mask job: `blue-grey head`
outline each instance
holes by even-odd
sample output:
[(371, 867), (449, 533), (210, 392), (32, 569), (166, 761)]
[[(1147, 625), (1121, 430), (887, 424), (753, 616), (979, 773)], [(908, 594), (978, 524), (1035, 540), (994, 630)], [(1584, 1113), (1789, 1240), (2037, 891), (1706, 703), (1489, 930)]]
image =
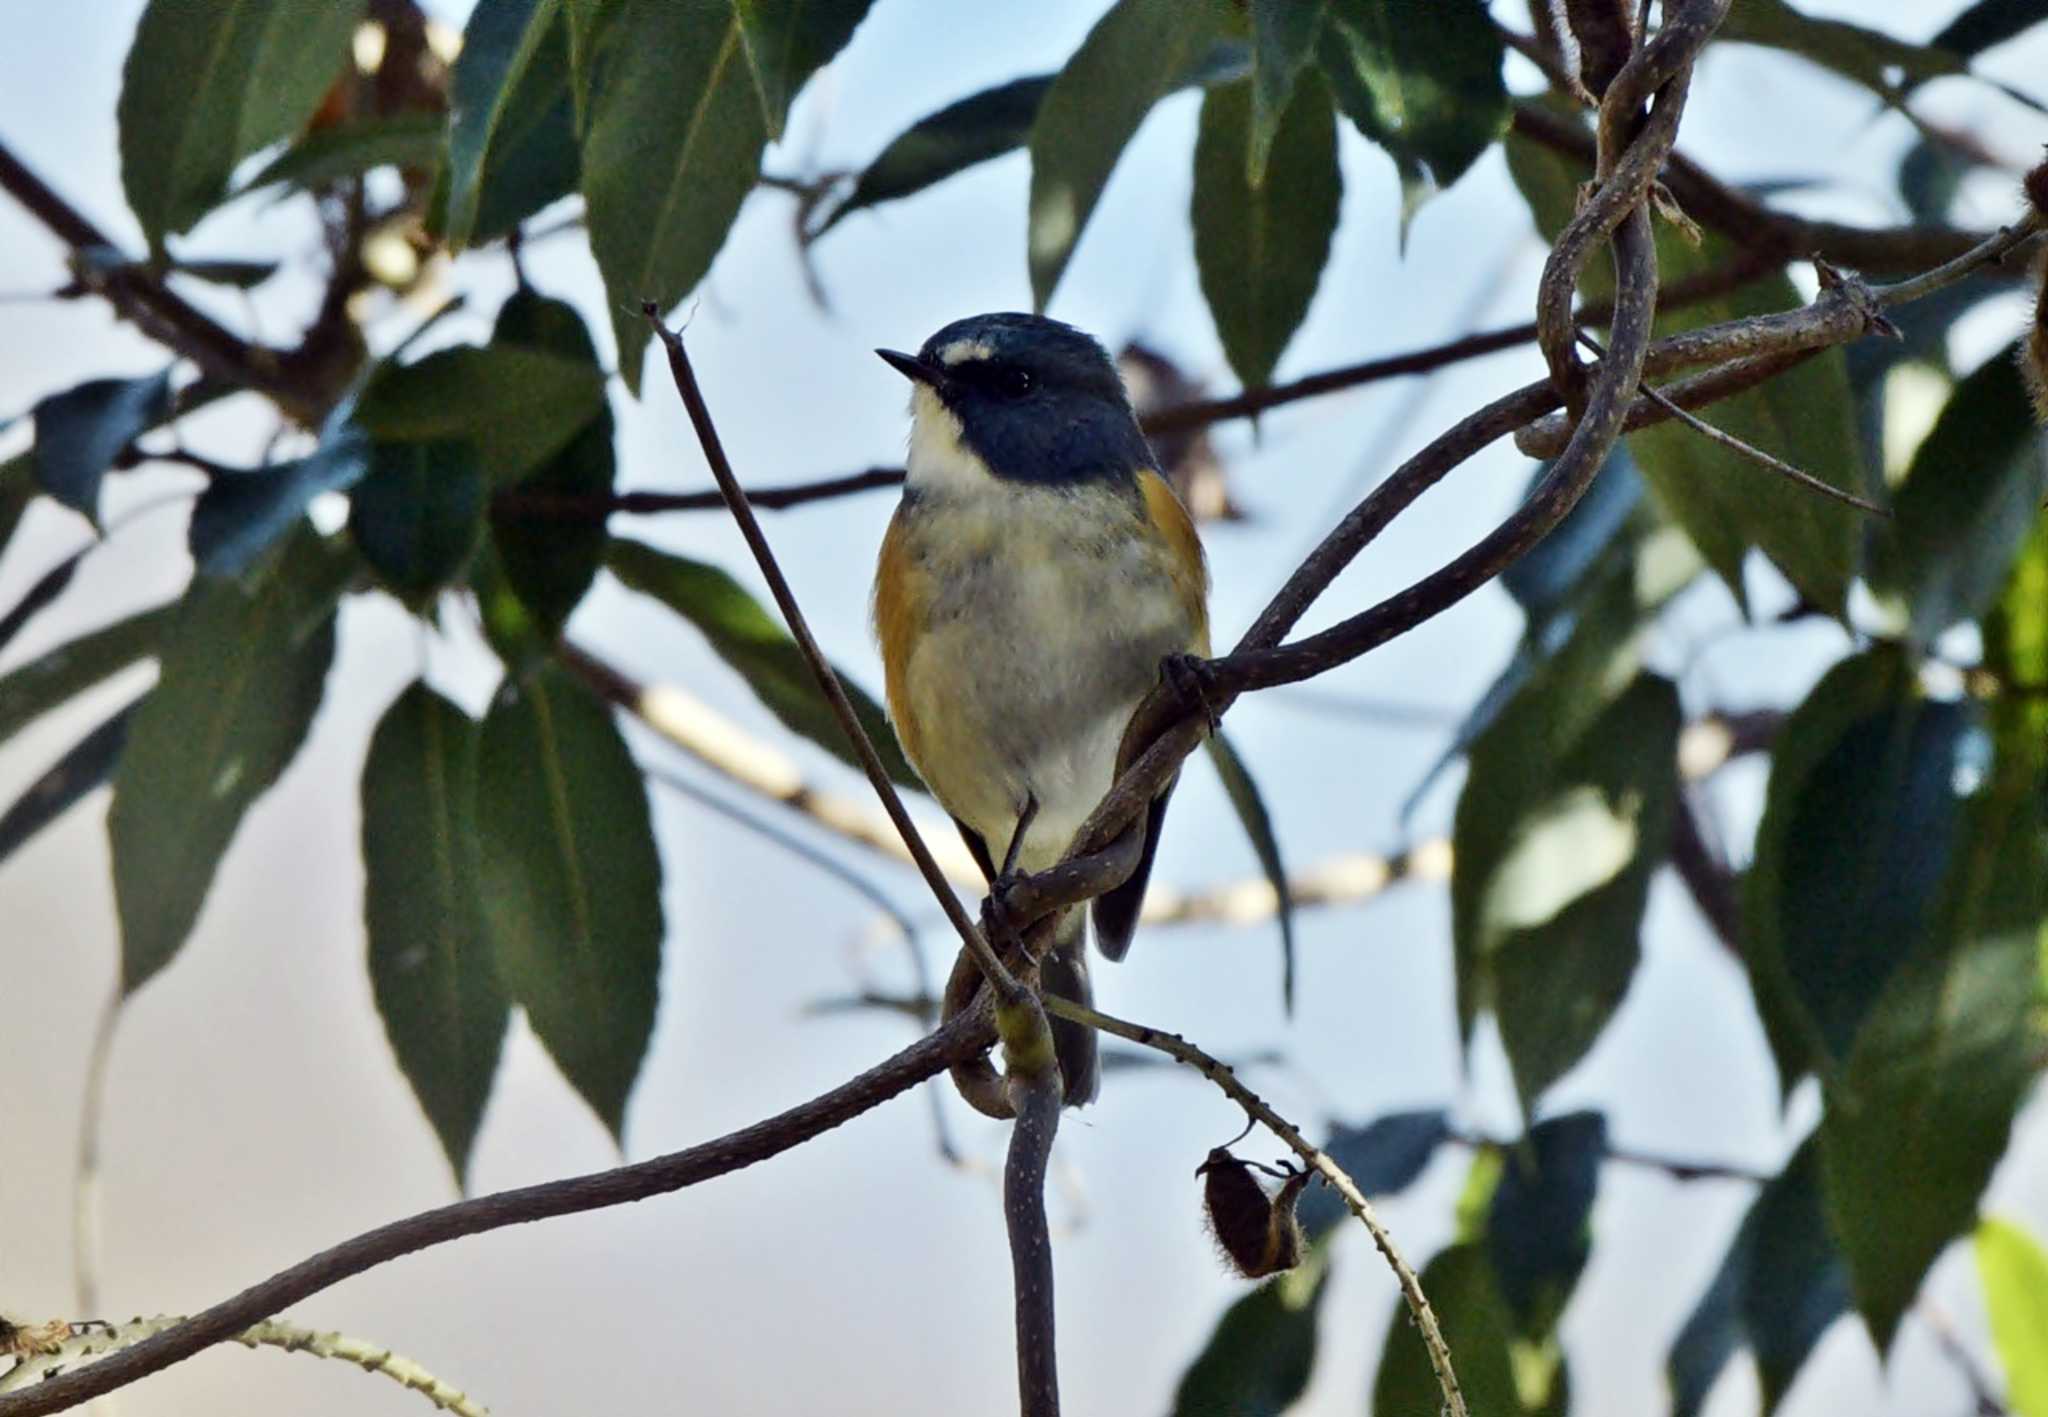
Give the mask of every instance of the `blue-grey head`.
[(1022, 313), (994, 313), (962, 319), (942, 328), (914, 355), (883, 349), (876, 353), (914, 382), (910, 486), (915, 491), (995, 479), (1051, 486), (1096, 482), (1134, 484), (1136, 471), (1152, 465), (1152, 455), (1132, 411), (1114, 363), (1095, 339), (1059, 321)]

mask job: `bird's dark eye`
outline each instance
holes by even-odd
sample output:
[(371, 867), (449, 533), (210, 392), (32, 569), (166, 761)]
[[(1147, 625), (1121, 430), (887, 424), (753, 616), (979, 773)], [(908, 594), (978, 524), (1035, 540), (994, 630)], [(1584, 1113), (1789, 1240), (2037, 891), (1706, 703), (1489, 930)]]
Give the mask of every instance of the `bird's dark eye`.
[(1020, 398), (1030, 393), (1035, 386), (1036, 380), (1029, 370), (1015, 366), (1001, 366), (991, 371), (990, 384), (994, 391), (1005, 398)]

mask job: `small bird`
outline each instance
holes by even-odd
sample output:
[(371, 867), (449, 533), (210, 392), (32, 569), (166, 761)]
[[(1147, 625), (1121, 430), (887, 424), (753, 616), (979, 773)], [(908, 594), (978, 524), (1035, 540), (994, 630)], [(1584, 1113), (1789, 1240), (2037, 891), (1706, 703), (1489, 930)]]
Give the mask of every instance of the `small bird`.
[[(872, 601), (891, 715), (909, 760), (956, 823), (988, 878), (1054, 865), (1112, 782), (1116, 755), (1128, 722), (1169, 661), (1208, 654), (1207, 567), (1194, 524), (1161, 476), (1110, 357), (1091, 337), (1063, 323), (1029, 314), (998, 313), (962, 319), (937, 331), (917, 353), (876, 352), (913, 382), (907, 483), (880, 552)], [(1172, 783), (1149, 808), (1140, 862), (1128, 880), (1092, 903), (1097, 942), (1106, 956), (1120, 960), (1130, 945)], [(1046, 990), (1084, 1004), (1091, 1002), (1081, 910), (1064, 916), (1040, 972)], [(1054, 1018), (1051, 1024), (1069, 1106), (1095, 1097), (1100, 1073), (1094, 1030)]]

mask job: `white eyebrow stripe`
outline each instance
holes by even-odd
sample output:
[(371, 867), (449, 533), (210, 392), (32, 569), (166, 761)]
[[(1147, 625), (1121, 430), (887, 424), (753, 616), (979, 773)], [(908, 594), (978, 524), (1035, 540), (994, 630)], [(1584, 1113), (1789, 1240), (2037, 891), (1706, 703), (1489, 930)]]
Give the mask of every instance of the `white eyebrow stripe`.
[(984, 361), (994, 358), (994, 349), (984, 342), (965, 338), (949, 343), (938, 352), (939, 362), (951, 368), (969, 360)]

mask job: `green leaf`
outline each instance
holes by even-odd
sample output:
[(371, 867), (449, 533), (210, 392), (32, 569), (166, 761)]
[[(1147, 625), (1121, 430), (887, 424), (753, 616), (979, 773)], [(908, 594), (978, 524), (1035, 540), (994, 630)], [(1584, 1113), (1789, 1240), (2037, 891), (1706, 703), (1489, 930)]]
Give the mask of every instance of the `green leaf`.
[(363, 0), (331, 0), (317, 5), (281, 5), (272, 0), (149, 0), (127, 57), (118, 108), (122, 179), (127, 198), (153, 249), (161, 251), (166, 234), (186, 232), (224, 197), (231, 172), (241, 159), (301, 129), (349, 62), (351, 38), (364, 10)]
[(244, 580), (195, 579), (162, 646), (158, 683), (134, 713), (115, 779), (108, 823), (116, 901), (122, 930), (124, 994), (132, 994), (175, 956), (196, 920), (219, 863), (249, 806), (270, 787), (297, 753), (319, 704), (335, 646), (334, 609), (339, 587), (330, 563), (333, 552), (303, 532), (281, 548), (277, 560)]
[(843, 48), (870, 8), (871, 0), (736, 0), (735, 6), (769, 138), (780, 142), (789, 106), (810, 76)]
[[(551, 642), (592, 585), (610, 540), (604, 521), (532, 518), (513, 513), (494, 514), (489, 527), (505, 578), (528, 612), (536, 633)], [(608, 406), (601, 406), (597, 416), (559, 453), (509, 490), (513, 493), (602, 498), (613, 490), (616, 477), (613, 421)], [(596, 364), (596, 351), (578, 313), (567, 303), (524, 290), (515, 293), (500, 310), (494, 341), (527, 345)]]
[(356, 411), (355, 422), (379, 444), (466, 440), (476, 444), (490, 488), (504, 487), (533, 472), (562, 451), (605, 405), (603, 380), (589, 361), (499, 342), (486, 347), (461, 346), (438, 351), (407, 365), (387, 365), (371, 380)]
[(1268, 384), (1277, 361), (1305, 317), (1326, 262), (1338, 220), (1342, 189), (1336, 154), (1335, 120), (1327, 86), (1311, 75), (1298, 85), (1282, 119), (1265, 183), (1255, 187), (1246, 179), (1255, 135), (1252, 85), (1238, 84), (1212, 88), (1204, 99), (1195, 150), (1191, 218), (1201, 286), (1232, 368), (1247, 388)]
[(2007, 1404), (2014, 1417), (2048, 1417), (2048, 1255), (2020, 1225), (1989, 1217), (1977, 1227), (1974, 1245), (1993, 1341), (2006, 1376)]
[[(1525, 1409), (1517, 1388), (1511, 1349), (1511, 1320), (1482, 1246), (1468, 1242), (1452, 1246), (1438, 1253), (1423, 1270), (1419, 1281), (1435, 1312), (1469, 1412), (1494, 1417), (1518, 1417)], [(1375, 1417), (1422, 1417), (1442, 1411), (1442, 1395), (1420, 1333), (1403, 1306), (1397, 1304), (1389, 1323), (1372, 1389), (1371, 1410)]]
[(1036, 309), (1045, 308), (1124, 148), (1157, 101), (1178, 86), (1194, 62), (1227, 27), (1228, 13), (1217, 0), (1119, 0), (1092, 29), (1044, 96), (1029, 138), (1032, 166), (1027, 237), (1030, 276)]
[(442, 587), (460, 578), (483, 533), (486, 483), (476, 448), (467, 441), (438, 440), (429, 442), (376, 444), (371, 457), (371, 469), (351, 496), (349, 529), (357, 549), (388, 587), (416, 607)]
[(1984, 621), (1984, 664), (2003, 686), (1991, 709), (2000, 753), (2015, 758), (2029, 751), (2048, 758), (2048, 682), (2048, 508), (2036, 517), (2032, 532), (2013, 563), (2010, 576), (1996, 606)]
[(369, 970), (378, 1011), (398, 1061), (460, 1181), (466, 1179), (469, 1155), (484, 1112), (510, 1015), (510, 1003), (497, 975), (478, 891), (476, 805), (479, 728), (460, 708), (417, 681), (385, 711), (371, 739), (361, 782), (365, 920)]
[(459, 250), (468, 244), (475, 225), (487, 158), (517, 94), (550, 36), (556, 39), (553, 58), (560, 75), (555, 84), (567, 95), (567, 43), (558, 30), (559, 0), (480, 0), (465, 27), (462, 49), (451, 76), (451, 114), (449, 126), (446, 205), (441, 230), (451, 249)]
[(96, 521), (100, 483), (114, 461), (139, 435), (165, 420), (171, 407), (170, 368), (157, 375), (131, 379), (96, 379), (38, 401), (34, 409), (36, 440), (34, 451), (36, 480), (54, 499)]
[(755, 181), (768, 133), (731, 0), (622, 0), (608, 28), (609, 61), (590, 101), (582, 177), (593, 253), (604, 277), (617, 339), (620, 374), (636, 393), (648, 331), (641, 302), (670, 308), (702, 280)]
[(0, 675), (0, 744), (42, 715), (150, 655), (177, 617), (176, 607), (162, 606), (124, 619), (78, 637)]
[(1844, 21), (1808, 17), (1780, 0), (1746, 0), (1730, 9), (1716, 37), (1780, 49), (1797, 55), (1864, 86), (1889, 101), (1902, 95), (1901, 79), (1916, 81), (1968, 71), (1965, 62), (1954, 52), (1932, 45), (1911, 44), (1883, 32)]
[(617, 1137), (622, 1133), (624, 1108), (650, 1038), (656, 1006), (663, 937), (661, 874), (642, 775), (604, 705), (559, 666), (545, 665), (528, 679), (508, 681), (482, 725), (477, 784), (481, 890), (499, 976), (570, 1083)]
[(1252, 86), (1252, 121), (1245, 179), (1253, 189), (1263, 186), (1269, 155), (1300, 74), (1313, 55), (1329, 0), (1250, 0), (1253, 63)]
[[(765, 706), (787, 727), (852, 765), (859, 763), (793, 638), (749, 593), (721, 569), (621, 537), (613, 537), (605, 565), (627, 588), (657, 599), (687, 619), (705, 635), (713, 650), (745, 679)], [(892, 780), (900, 786), (922, 790), (921, 781), (905, 760), (884, 711), (843, 672), (839, 680)]]
[(345, 491), (359, 481), (370, 467), (369, 445), (358, 429), (345, 423), (327, 432), (317, 450), (306, 457), (244, 473), (216, 476), (194, 506), (188, 529), (188, 546), (200, 574), (238, 576), (299, 523), (312, 501), (323, 493)]
[(1763, 1417), (1770, 1417), (1820, 1338), (1849, 1304), (1847, 1270), (1830, 1234), (1821, 1198), (1817, 1145), (1810, 1136), (1781, 1172), (1764, 1185), (1751, 1204), (1716, 1275), (1674, 1342), (1666, 1364), (1673, 1394), (1673, 1417), (1698, 1417), (1723, 1367), (1739, 1346), (1749, 1346), (1755, 1354), (1763, 1395)]
[[(1749, 548), (1760, 548), (1812, 603), (1837, 616), (1843, 611), (1863, 529), (1859, 512), (1790, 481), (1672, 421), (1629, 435), (1628, 445), (1660, 505), (1683, 529), (1745, 607), (1742, 561)], [(1843, 356), (1833, 349), (1711, 408), (1708, 421), (1839, 489), (1862, 493), (1864, 477)], [(1546, 237), (1553, 237), (1573, 213), (1577, 186), (1591, 170), (1527, 139), (1512, 134), (1505, 142), (1510, 169)], [(1712, 323), (1795, 309), (1803, 302), (1782, 271), (1749, 283), (1733, 293), (1659, 315), (1654, 330), (1664, 337)], [(1695, 248), (1665, 223), (1656, 236), (1660, 277), (1667, 285), (1732, 263), (1740, 253), (1726, 239), (1710, 233)], [(1580, 288), (1589, 300), (1612, 295), (1612, 271), (1607, 261), (1595, 259), (1588, 267)]]
[(1394, 158), (1404, 191), (1403, 228), (1426, 197), (1456, 181), (1480, 155), (1506, 132), (1511, 110), (1502, 74), (1504, 44), (1482, 0), (1435, 0), (1425, 22), (1407, 0), (1331, 0), (1318, 57), (1338, 103), (1360, 132)]
[(965, 169), (1014, 150), (1026, 142), (1044, 96), (1055, 76), (1043, 75), (1015, 79), (957, 101), (921, 119), (893, 140), (859, 175), (848, 197), (817, 227), (819, 237), (853, 212), (915, 193)]
[[(1362, 1193), (1370, 1197), (1397, 1194), (1417, 1179), (1450, 1133), (1446, 1113), (1439, 1107), (1386, 1114), (1363, 1127), (1336, 1125), (1321, 1149), (1351, 1177)], [(1301, 1197), (1296, 1214), (1310, 1239), (1318, 1239), (1340, 1224), (1349, 1213), (1346, 1204), (1327, 1186), (1314, 1186)]]
[(2014, 1112), (2032, 1079), (2039, 1042), (2031, 1024), (2042, 953), (2048, 946), (2048, 802), (2035, 775), (1992, 768), (1992, 786), (1968, 801), (1954, 835), (1949, 867), (1932, 907), (1916, 914), (1912, 955), (1896, 969), (1857, 1032), (1852, 1052), (1826, 1082), (1820, 1140), (1824, 1189), (1833, 1226), (1848, 1262), (1852, 1291), (1880, 1351), (1889, 1349), (1899, 1321), (1943, 1247), (1972, 1226), (1979, 1197), (2005, 1150)]
[(36, 614), (60, 597), (72, 581), (90, 546), (63, 559), (37, 578), (17, 603), (0, 616), (0, 651), (4, 649)]
[(1269, 814), (1257, 784), (1241, 756), (1219, 729), (1208, 737), (1207, 746), (1211, 760), (1275, 896), (1275, 912), (1280, 931), (1282, 950), (1282, 994), (1284, 1007), (1291, 1015), (1295, 990), (1295, 942), (1292, 901), (1285, 868)]
[(558, 637), (550, 634), (539, 624), (509, 582), (493, 538), (486, 537), (471, 562), (471, 584), (485, 636), (511, 677), (525, 677), (555, 650)]
[(39, 492), (34, 473), (34, 455), (32, 449), (0, 463), (0, 556), (4, 554), (21, 519)]
[(1486, 1251), (1514, 1333), (1531, 1341), (1548, 1338), (1569, 1300), (1591, 1251), (1590, 1216), (1607, 1147), (1606, 1119), (1599, 1112), (1581, 1111), (1546, 1119), (1532, 1127), (1520, 1143), (1504, 1149), (1501, 1174), (1493, 1194), (1485, 1234)]
[(0, 816), (0, 862), (6, 858), (112, 775), (126, 741), (128, 725), (135, 707), (131, 702), (97, 726), (26, 787)]
[(1269, 1281), (1226, 1309), (1205, 1346), (1181, 1378), (1172, 1410), (1176, 1417), (1204, 1417), (1227, 1413), (1234, 1417), (1275, 1417), (1289, 1410), (1307, 1388), (1317, 1347), (1317, 1316), (1327, 1285), (1329, 1266), (1325, 1247), (1313, 1248), (1300, 1266)]
[(1922, 443), (1894, 500), (1894, 519), (1879, 528), (1871, 568), (1872, 588), (1901, 597), (1910, 606), (1912, 639), (1922, 646), (1957, 622), (1975, 617), (1996, 597), (2048, 491), (2048, 446), (2037, 431), (2014, 349), (1992, 357), (1956, 387), (1933, 429)]
[[(388, 116), (361, 118), (349, 123), (308, 132), (242, 184), (234, 195), (239, 197), (274, 185), (308, 192), (385, 167), (433, 171), (441, 168), (448, 153), (444, 117), (436, 113), (405, 112)], [(179, 269), (189, 269), (189, 263), (181, 263)]]
[(1944, 50), (1966, 59), (2015, 37), (2032, 26), (2048, 18), (2048, 0), (1978, 0), (1966, 8), (1929, 42), (1929, 48)]

